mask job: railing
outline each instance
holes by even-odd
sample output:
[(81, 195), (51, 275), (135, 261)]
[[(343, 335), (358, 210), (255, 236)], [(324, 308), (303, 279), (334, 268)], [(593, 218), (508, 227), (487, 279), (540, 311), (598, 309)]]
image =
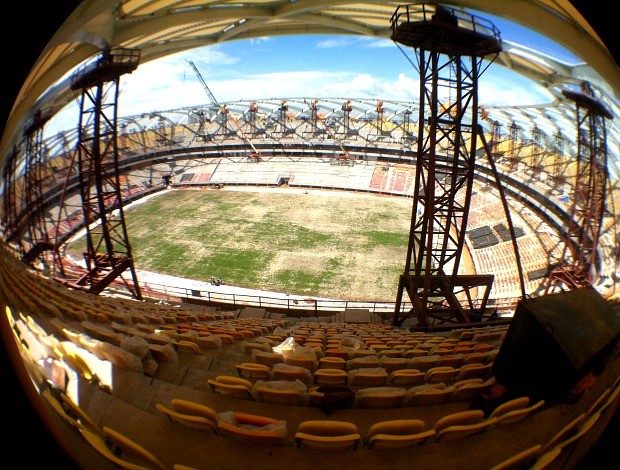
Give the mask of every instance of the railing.
[(451, 21), (461, 28), (466, 29), (478, 34), (492, 37), (499, 41), (500, 33), (497, 27), (489, 20), (485, 18), (479, 17), (463, 11), (433, 4), (412, 4), (410, 5), (399, 5), (391, 18), (391, 28), (393, 32), (402, 23), (425, 23)]
[(141, 288), (147, 296), (162, 298), (166, 300), (183, 299), (200, 303), (222, 304), (229, 305), (235, 309), (249, 306), (290, 311), (292, 313), (296, 311), (337, 312), (352, 308), (362, 308), (367, 309), (372, 313), (382, 314), (394, 312), (394, 302), (359, 301), (339, 300), (291, 297), (286, 295), (280, 297), (239, 293), (221, 292), (167, 285), (148, 282), (142, 284)]
[[(154, 283), (141, 283), (141, 291), (144, 296), (170, 301), (180, 301), (200, 304), (225, 305), (233, 309), (248, 307), (258, 307), (280, 312), (293, 316), (298, 316), (302, 313), (308, 314), (313, 312), (315, 316), (324, 316), (334, 313), (343, 312), (348, 309), (365, 309), (386, 319), (393, 316), (395, 306), (394, 302), (340, 300), (307, 298), (302, 299), (288, 296), (273, 297), (271, 296), (220, 292)], [(500, 315), (512, 315), (518, 299), (507, 298), (505, 299), (496, 299), (494, 305), (487, 305), (487, 311), (495, 310)], [(403, 313), (410, 310), (412, 303), (402, 302), (401, 307)]]

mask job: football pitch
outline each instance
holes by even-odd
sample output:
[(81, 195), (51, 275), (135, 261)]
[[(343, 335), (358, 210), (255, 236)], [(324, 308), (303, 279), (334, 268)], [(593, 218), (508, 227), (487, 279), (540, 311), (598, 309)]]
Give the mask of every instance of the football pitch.
[[(220, 278), (228, 285), (311, 296), (319, 296), (350, 300), (393, 301), (397, 293), (398, 279), (405, 266), (411, 211), (411, 199), (332, 191), (307, 191), (272, 188), (227, 188), (223, 190), (212, 189), (168, 191), (125, 210), (126, 223), (136, 268), (177, 276), (208, 281), (211, 277)], [(68, 247), (69, 252), (84, 249), (85, 243), (83, 237)]]

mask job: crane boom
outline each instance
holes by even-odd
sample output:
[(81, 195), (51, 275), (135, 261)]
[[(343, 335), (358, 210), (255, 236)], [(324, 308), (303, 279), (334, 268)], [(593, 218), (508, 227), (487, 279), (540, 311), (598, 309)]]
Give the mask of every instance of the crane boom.
[(212, 104), (219, 107), (220, 106), (217, 100), (209, 88), (201, 74), (192, 60), (187, 60), (187, 61), (193, 69), (195, 73), (200, 81)]
[[(190, 65), (201, 83), (210, 100), (212, 105), (219, 107), (221, 110), (227, 114), (228, 112), (225, 105), (220, 105), (206, 83), (200, 72), (195, 64), (192, 60), (186, 60)], [(258, 160), (259, 156), (258, 151), (249, 138), (244, 132), (234, 116), (230, 115), (232, 120), (241, 134), (244, 140), (249, 144), (253, 151), (252, 157)]]

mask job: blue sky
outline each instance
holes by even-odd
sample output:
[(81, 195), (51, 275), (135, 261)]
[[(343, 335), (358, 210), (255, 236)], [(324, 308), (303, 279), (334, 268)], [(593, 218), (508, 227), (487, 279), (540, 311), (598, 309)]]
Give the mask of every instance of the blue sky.
[[(221, 44), (195, 49), (144, 64), (132, 73), (121, 77), (121, 95), (119, 101), (119, 115), (124, 116), (209, 103), (209, 98), (187, 60), (193, 60), (212, 92), (220, 102), (257, 99), (282, 98), (362, 98), (407, 101), (417, 101), (418, 87), (418, 73), (409, 61), (415, 62), (414, 51), (403, 46), (399, 47), (389, 39), (351, 36), (318, 36), (296, 35), (225, 42)], [(494, 63), (480, 78), (479, 102), (488, 105), (531, 104), (550, 101), (550, 96), (544, 91), (537, 92), (532, 82)], [(518, 25), (502, 19), (491, 17), (492, 21), (500, 31), (502, 40), (525, 45), (570, 63), (578, 62), (576, 58), (544, 37)], [(77, 107), (73, 105), (53, 123), (47, 124), (52, 133), (77, 121)]]

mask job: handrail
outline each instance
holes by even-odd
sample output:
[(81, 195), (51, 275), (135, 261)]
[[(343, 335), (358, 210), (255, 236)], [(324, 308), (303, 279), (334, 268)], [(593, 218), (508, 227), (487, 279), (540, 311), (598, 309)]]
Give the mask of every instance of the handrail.
[[(199, 289), (195, 287), (186, 287), (142, 281), (140, 287), (144, 296), (170, 301), (177, 301), (210, 305), (228, 305), (233, 309), (248, 307), (256, 307), (275, 310), (281, 310), (294, 315), (302, 311), (313, 311), (318, 317), (331, 313), (343, 312), (348, 309), (367, 309), (371, 313), (387, 318), (391, 318), (396, 304), (390, 301), (366, 301), (306, 298), (292, 297), (288, 295), (276, 296), (246, 294), (239, 292), (224, 292)], [(496, 304), (492, 306), (497, 312), (513, 313), (518, 298), (496, 299)], [(411, 304), (405, 302), (400, 305), (404, 312), (411, 309)]]

